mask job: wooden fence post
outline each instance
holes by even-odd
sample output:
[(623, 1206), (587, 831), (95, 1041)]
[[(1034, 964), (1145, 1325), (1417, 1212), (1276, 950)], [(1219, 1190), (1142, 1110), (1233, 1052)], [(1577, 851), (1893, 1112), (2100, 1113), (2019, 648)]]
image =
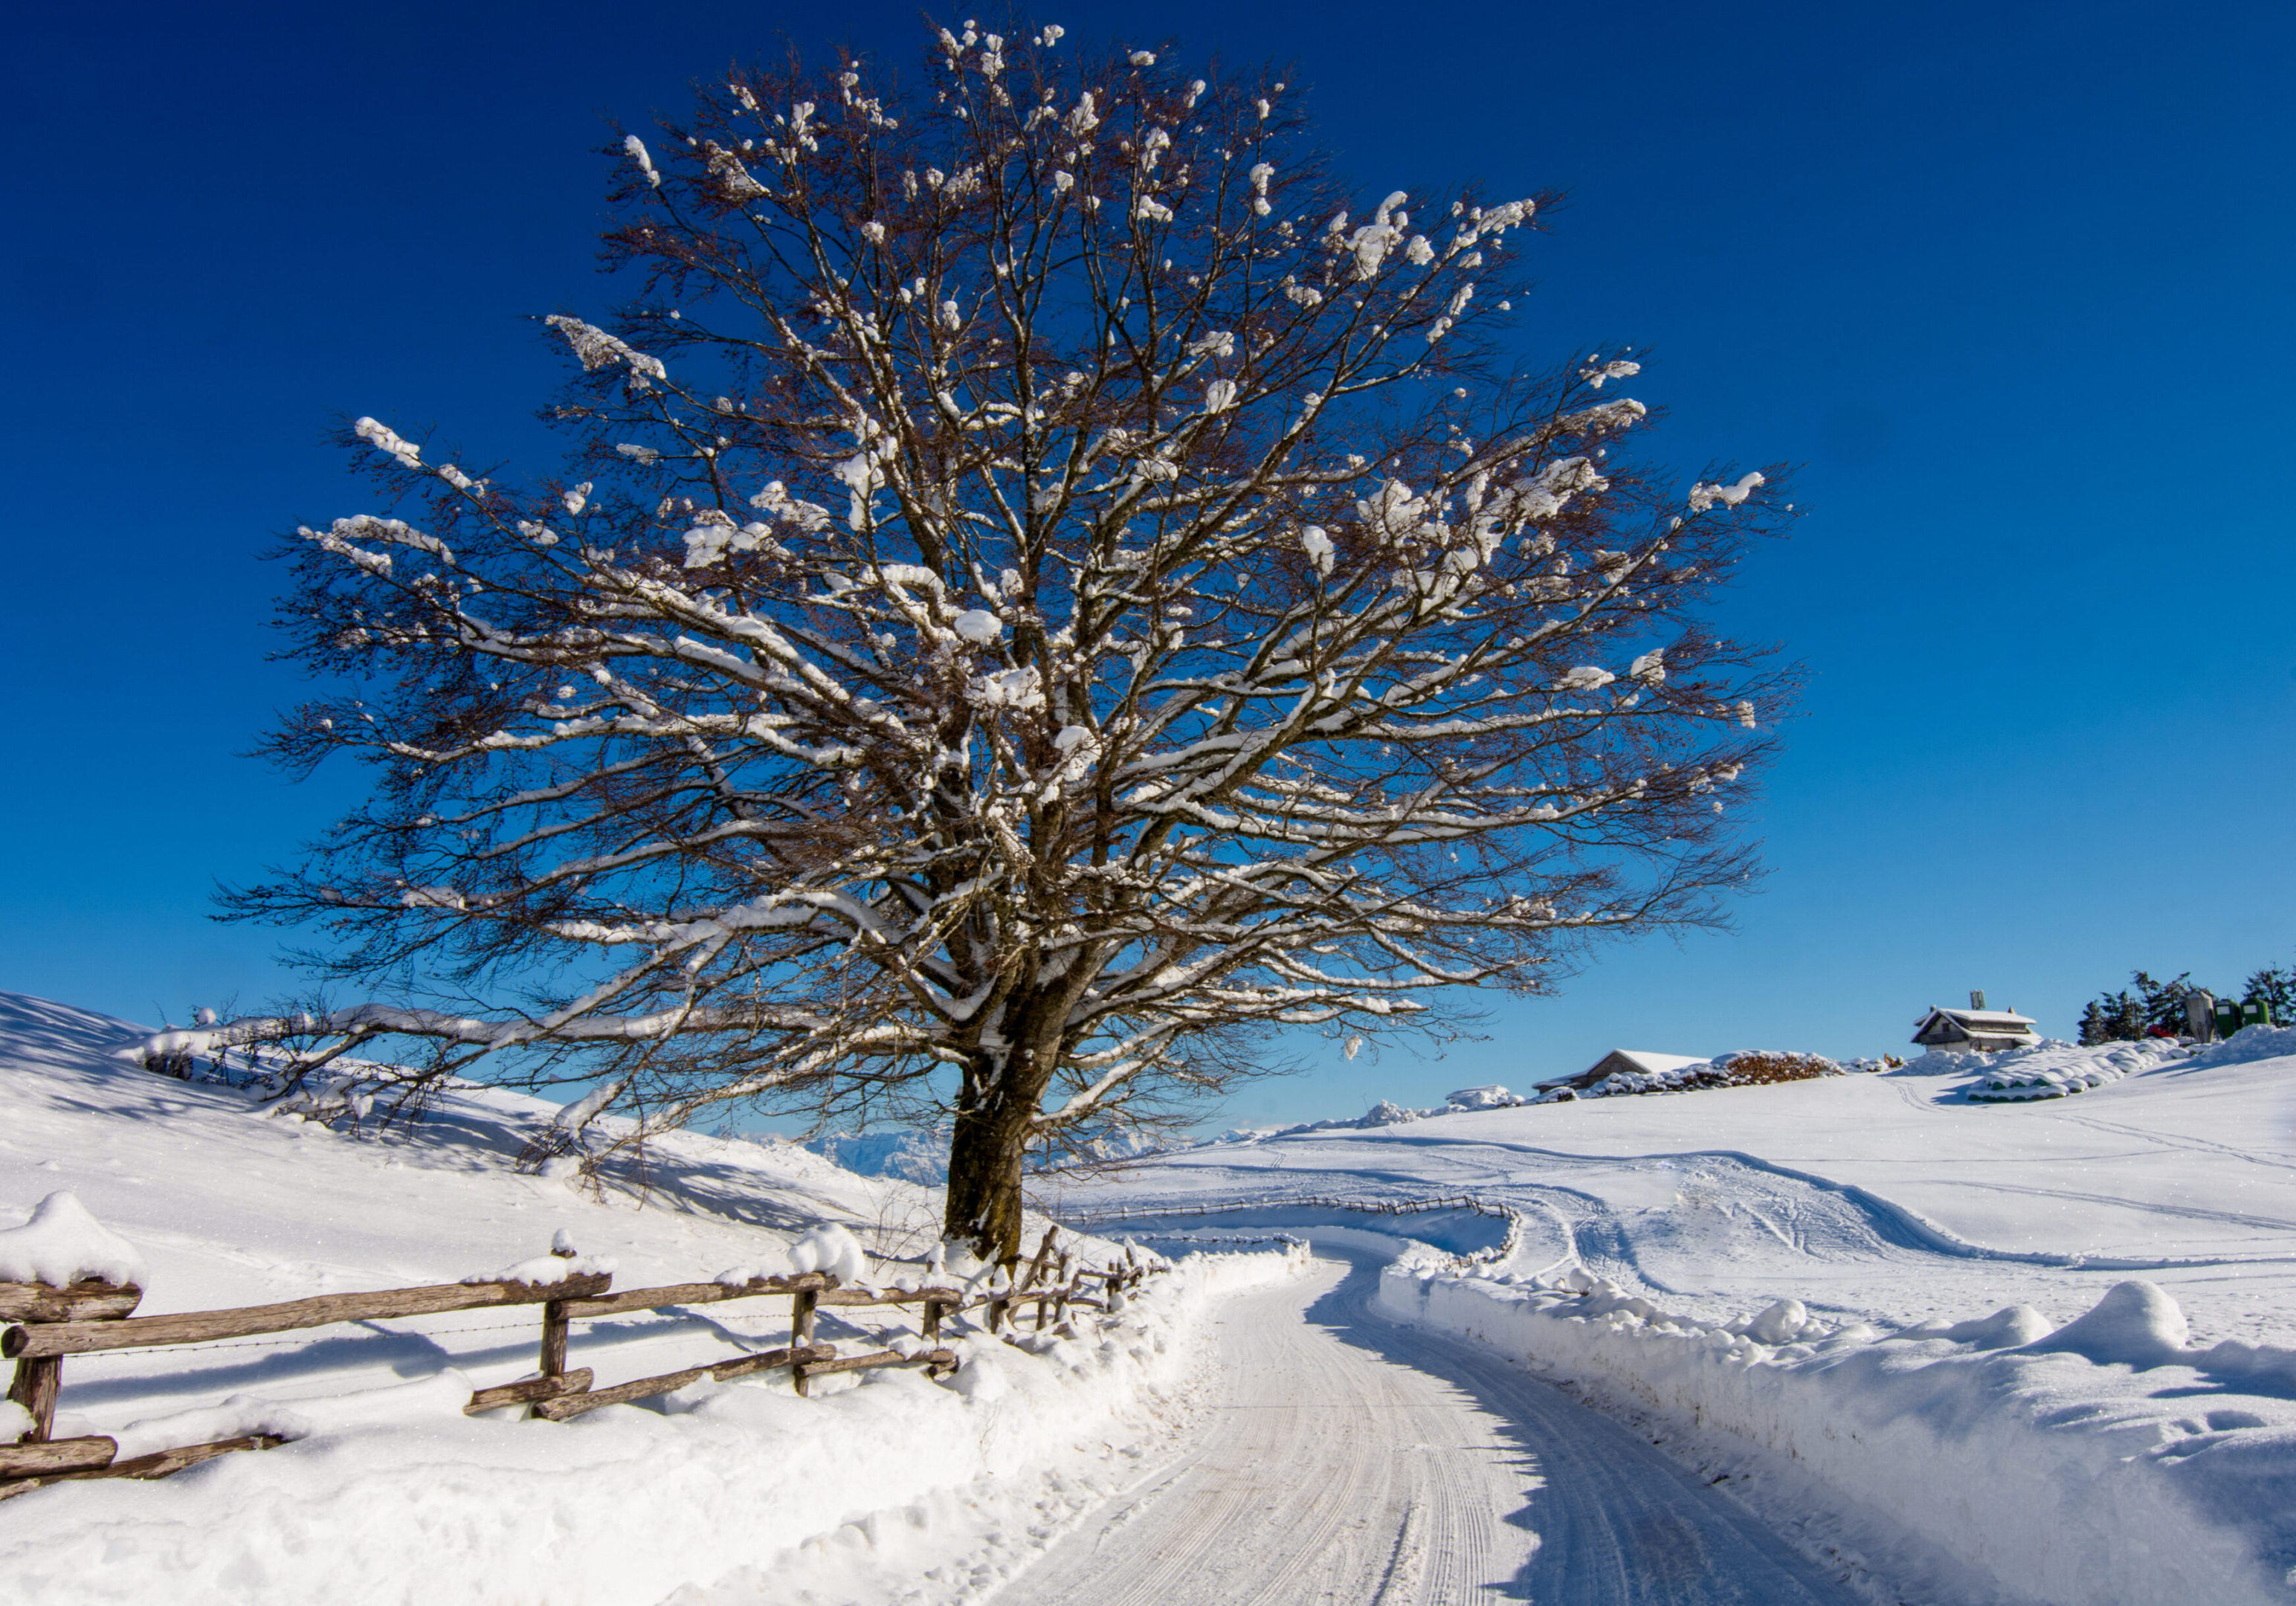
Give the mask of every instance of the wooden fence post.
[(1058, 1229), (1056, 1225), (1048, 1225), (1038, 1250), (1030, 1265), (1026, 1280), (1014, 1291), (1024, 1291), (1034, 1287), (1041, 1278), (1052, 1251)]
[[(566, 1373), (567, 1353), (570, 1323), (563, 1300), (553, 1299), (544, 1303), (538, 1370), (545, 1378), (560, 1379)], [(554, 1258), (573, 1258), (576, 1250), (562, 1233), (550, 1251)]]
[(16, 1362), (13, 1379), (6, 1397), (23, 1407), (32, 1418), (32, 1425), (18, 1442), (44, 1444), (52, 1438), (53, 1416), (61, 1385), (62, 1356), (23, 1357)]
[[(114, 1320), (130, 1315), (140, 1301), (143, 1291), (133, 1284), (114, 1285), (94, 1280), (78, 1280), (61, 1286), (26, 1282), (0, 1283), (0, 1323), (53, 1323)], [(29, 1445), (51, 1442), (61, 1383), (62, 1354), (20, 1355), (20, 1345), (6, 1350), (18, 1357), (6, 1398), (22, 1406), (33, 1421), (18, 1442)]]
[(939, 1338), (941, 1307), (940, 1301), (927, 1298), (922, 1303), (921, 1321), (921, 1338), (929, 1345), (934, 1343)]
[(538, 1370), (545, 1377), (560, 1377), (565, 1374), (570, 1323), (563, 1300), (550, 1300), (543, 1306), (543, 1323)]
[[(814, 1337), (817, 1292), (810, 1287), (793, 1291), (791, 1316), (791, 1355), (812, 1345)], [(801, 1364), (791, 1364), (791, 1375), (794, 1389), (801, 1397), (808, 1395), (808, 1368)]]

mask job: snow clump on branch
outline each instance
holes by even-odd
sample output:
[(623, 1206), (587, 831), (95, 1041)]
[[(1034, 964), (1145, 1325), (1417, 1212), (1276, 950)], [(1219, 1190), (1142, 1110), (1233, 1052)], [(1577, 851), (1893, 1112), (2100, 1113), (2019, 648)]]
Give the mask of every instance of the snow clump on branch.
[(666, 367), (659, 358), (636, 349), (622, 340), (580, 319), (564, 315), (550, 315), (542, 321), (547, 325), (561, 332), (586, 373), (619, 363), (627, 365), (632, 389), (644, 389), (648, 381), (667, 380)]
[(1734, 507), (1745, 502), (1754, 489), (1765, 484), (1765, 477), (1758, 471), (1750, 471), (1734, 484), (1707, 483), (1695, 484), (1689, 494), (1688, 502), (1693, 511), (1703, 512), (1718, 504)]

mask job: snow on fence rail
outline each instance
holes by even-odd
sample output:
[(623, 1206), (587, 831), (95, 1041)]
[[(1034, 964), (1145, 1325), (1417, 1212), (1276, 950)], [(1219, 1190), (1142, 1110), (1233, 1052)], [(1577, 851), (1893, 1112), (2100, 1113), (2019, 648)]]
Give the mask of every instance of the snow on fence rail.
[[(985, 1309), (990, 1332), (1002, 1329), (1019, 1307), (1034, 1307), (1036, 1331), (1064, 1320), (1071, 1305), (1107, 1311), (1152, 1268), (1132, 1253), (1103, 1268), (1074, 1264), (1053, 1227), (1018, 1280), (998, 1275), (988, 1286), (849, 1287), (834, 1273), (818, 1270), (611, 1291), (611, 1275), (561, 1247), (499, 1277), (206, 1311), (135, 1317), (143, 1290), (87, 1278), (62, 1283), (0, 1281), (0, 1356), (16, 1362), (7, 1398), (29, 1421), (13, 1444), (0, 1442), (0, 1501), (57, 1481), (104, 1478), (155, 1479), (225, 1454), (275, 1447), (290, 1434), (258, 1430), (120, 1459), (114, 1437), (52, 1438), (63, 1361), (67, 1356), (206, 1342), (355, 1322), (521, 1305), (541, 1306), (540, 1363), (534, 1376), (472, 1393), (466, 1415), (525, 1405), (531, 1417), (561, 1422), (597, 1409), (669, 1393), (696, 1382), (787, 1369), (800, 1396), (813, 1377), (890, 1366), (922, 1366), (931, 1377), (957, 1370), (959, 1355), (937, 1344), (942, 1322), (969, 1310)], [(777, 1348), (598, 1389), (591, 1368), (567, 1366), (572, 1323), (624, 1313), (778, 1296), (791, 1300), (791, 1342)], [(919, 1340), (870, 1353), (840, 1356), (835, 1344), (815, 1342), (816, 1314), (820, 1308), (919, 1306)], [(14, 1413), (0, 1406), (0, 1432)]]

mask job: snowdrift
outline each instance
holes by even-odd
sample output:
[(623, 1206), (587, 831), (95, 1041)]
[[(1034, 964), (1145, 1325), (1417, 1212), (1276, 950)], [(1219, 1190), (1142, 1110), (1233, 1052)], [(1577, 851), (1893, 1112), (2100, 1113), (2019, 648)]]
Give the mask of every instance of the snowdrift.
[(2167, 1601), (2286, 1602), (2296, 1534), (2296, 1352), (2230, 1340), (2202, 1350), (2186, 1345), (2182, 1312), (2156, 1285), (2125, 1281), (2084, 1316), (2056, 1329), (2028, 1306), (1959, 1324), (1933, 1323), (1889, 1334), (1870, 1324), (1815, 1322), (1800, 1301), (1779, 1301), (1751, 1318), (1712, 1326), (1668, 1312), (1582, 1270), (1528, 1282), (1449, 1275), (1406, 1263), (1382, 1276), (1381, 1304), (1397, 1316), (1488, 1342), (1590, 1392), (1612, 1409), (1652, 1416), (1706, 1466), (1718, 1467), (1764, 1514), (1828, 1548), (1862, 1553), (1874, 1571), (1897, 1581), (1926, 1577), (1953, 1598), (2075, 1606), (2153, 1606)]

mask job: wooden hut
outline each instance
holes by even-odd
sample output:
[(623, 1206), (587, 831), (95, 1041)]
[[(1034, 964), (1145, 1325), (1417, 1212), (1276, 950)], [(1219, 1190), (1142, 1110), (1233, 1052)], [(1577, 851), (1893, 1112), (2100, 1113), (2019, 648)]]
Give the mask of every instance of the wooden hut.
[(1912, 1041), (1931, 1052), (1969, 1052), (1993, 1053), (2037, 1044), (2042, 1039), (2034, 1029), (2035, 1020), (2009, 1011), (1993, 1011), (1986, 1008), (1983, 991), (1972, 991), (1971, 1008), (1952, 1009), (1931, 1006), (1917, 1023)]
[(1587, 1070), (1566, 1077), (1552, 1078), (1535, 1085), (1539, 1093), (1568, 1086), (1575, 1090), (1590, 1087), (1615, 1074), (1655, 1074), (1706, 1062), (1704, 1056), (1689, 1056), (1634, 1050), (1614, 1049), (1604, 1055)]

